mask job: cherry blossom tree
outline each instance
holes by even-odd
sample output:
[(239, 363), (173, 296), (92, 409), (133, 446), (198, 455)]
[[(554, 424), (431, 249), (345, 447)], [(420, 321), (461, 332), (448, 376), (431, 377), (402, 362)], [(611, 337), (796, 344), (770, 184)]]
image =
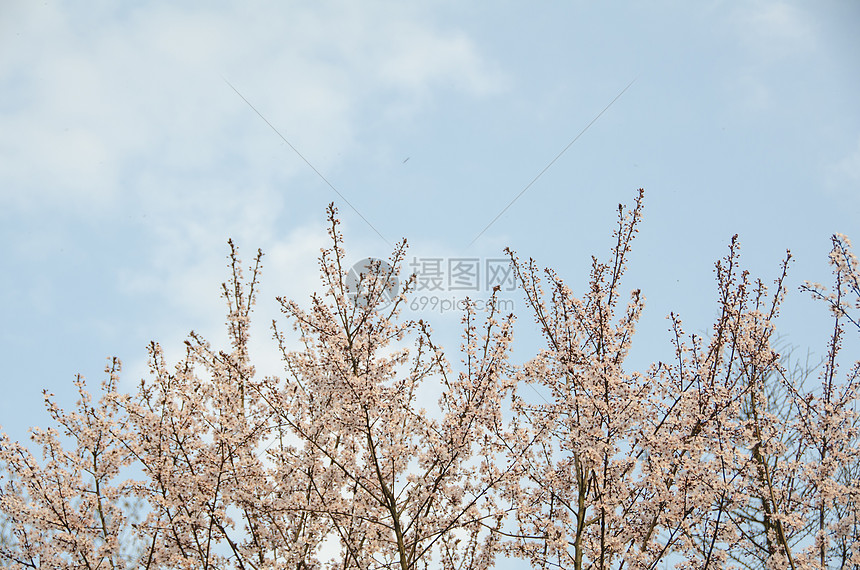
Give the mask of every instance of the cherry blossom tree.
[[(33, 440), (44, 448), (41, 464), (20, 444), (0, 439), (4, 478), (0, 506), (12, 535), (0, 551), (3, 560), (17, 567), (276, 568), (426, 568), (432, 562), (443, 568), (481, 568), (493, 565), (503, 513), (496, 504), (498, 491), (513, 469), (494, 460), (500, 431), (512, 316), (498, 322), (494, 309), (482, 321), (470, 307), (464, 318), (463, 367), (456, 373), (432, 340), (427, 323), (397, 319), (413, 280), (408, 280), (394, 304), (383, 312), (383, 291), (398, 274), (374, 266), (351, 292), (334, 208), (328, 213), (333, 246), (321, 258), (324, 295), (313, 297), (308, 312), (292, 301), (281, 300), (283, 311), (299, 333), (304, 349), (290, 352), (283, 334), (275, 327), (287, 374), (286, 378), (258, 378), (248, 355), (250, 313), (254, 304), (262, 254), (258, 253), (251, 280), (244, 282), (238, 257), (231, 243), (232, 280), (222, 288), (228, 307), (229, 350), (217, 351), (194, 332), (187, 341), (185, 358), (170, 369), (158, 344), (150, 344), (151, 379), (142, 381), (135, 396), (117, 391), (118, 360), (112, 361), (99, 403), (93, 404), (82, 379), (76, 380), (81, 395), (76, 412), (65, 413), (46, 395), (49, 413), (64, 432), (34, 430)], [(430, 377), (444, 386), (435, 415), (418, 406), (423, 382)], [(129, 519), (120, 499), (141, 501), (141, 521)], [(400, 267), (406, 243), (397, 247), (390, 267)], [(325, 558), (325, 541), (335, 542), (338, 552)], [(61, 441), (61, 434), (76, 445), (68, 452)]]
[[(517, 423), (529, 441), (512, 494), (516, 524), (509, 550), (539, 568), (652, 568), (671, 558), (681, 567), (722, 567), (733, 562), (743, 567), (848, 567), (857, 564), (856, 500), (858, 496), (857, 366), (840, 383), (834, 373), (845, 321), (857, 326), (848, 310), (858, 308), (857, 263), (844, 236), (834, 237), (835, 291), (827, 296), (819, 285), (804, 288), (830, 304), (835, 320), (819, 396), (806, 390), (784, 366), (772, 344), (791, 254), (787, 255), (771, 296), (761, 280), (752, 282), (748, 272), (739, 269), (739, 244), (735, 235), (726, 258), (716, 264), (719, 314), (708, 338), (685, 334), (679, 316), (669, 315), (676, 360), (657, 363), (644, 373), (625, 371), (624, 364), (644, 301), (637, 289), (620, 309), (620, 283), (641, 212), (641, 194), (631, 212), (620, 206), (615, 241), (608, 263), (593, 258), (591, 280), (581, 299), (551, 270), (539, 271), (532, 260), (524, 264), (511, 252), (512, 262), (547, 347), (521, 369), (513, 402)], [(536, 386), (541, 400), (524, 397), (523, 385)]]
[(702, 524), (716, 499), (713, 478), (712, 428), (729, 411), (725, 398), (705, 397), (713, 390), (720, 362), (686, 362), (680, 320), (672, 316), (679, 365), (658, 364), (646, 373), (627, 372), (624, 365), (644, 302), (638, 289), (632, 292), (626, 305), (621, 305), (621, 281), (642, 209), (641, 190), (632, 211), (619, 206), (619, 218), (609, 262), (593, 258), (590, 283), (581, 299), (551, 270), (544, 270), (549, 296), (533, 260), (524, 264), (511, 252), (514, 268), (546, 342), (546, 348), (522, 368), (517, 383), (537, 387), (543, 401), (527, 400), (519, 387), (513, 399), (517, 421), (529, 441), (520, 477), (512, 492), (517, 528), (511, 550), (538, 568), (653, 567), (671, 553), (695, 554), (687, 539), (693, 526)]
[(67, 412), (47, 392), (44, 399), (53, 427), (31, 431), (40, 455), (0, 434), (0, 561), (12, 568), (411, 569), (486, 569), (504, 555), (537, 568), (766, 568), (860, 568), (860, 446), (858, 442), (857, 389), (860, 362), (840, 374), (845, 335), (860, 333), (860, 268), (846, 236), (834, 235), (830, 258), (835, 278), (832, 290), (811, 283), (801, 287), (831, 310), (834, 322), (818, 377), (792, 365), (778, 343), (777, 326), (791, 256), (787, 255), (771, 288), (741, 269), (738, 238), (716, 265), (717, 316), (707, 336), (686, 333), (679, 315), (668, 316), (671, 352), (645, 370), (632, 370), (627, 361), (645, 299), (637, 289), (625, 296), (621, 284), (642, 213), (642, 191), (631, 208), (620, 206), (609, 259), (593, 258), (588, 286), (580, 297), (555, 273), (510, 254), (512, 267), (546, 346), (520, 365), (510, 361), (514, 315), (500, 315), (494, 293), (483, 315), (467, 302), (457, 363), (434, 340), (429, 323), (402, 315), (416, 278), (400, 275), (407, 244), (400, 242), (387, 263), (373, 263), (357, 277), (350, 275), (335, 208), (328, 209), (330, 245), (320, 256), (321, 289), (306, 305), (278, 298), (287, 326), (271, 323), (285, 373), (281, 376), (259, 376), (249, 353), (251, 315), (259, 289), (262, 255), (259, 251), (245, 280), (236, 247), (230, 242), (230, 279), (223, 285), (229, 346), (219, 350), (192, 331), (180, 362), (169, 366), (158, 343), (149, 345), (150, 375), (130, 394), (119, 389), (120, 361), (110, 359), (97, 401), (77, 376), (78, 402)]
[[(409, 278), (391, 307), (380, 310), (403, 258), (405, 244), (399, 245), (386, 269), (380, 263), (362, 276), (354, 291), (349, 289), (343, 265), (342, 237), (331, 209), (329, 231), (334, 247), (321, 255), (324, 296), (313, 296), (309, 312), (294, 302), (280, 299), (284, 313), (294, 322), (305, 348), (288, 353), (282, 333), (277, 332), (289, 377), (283, 383), (273, 382), (260, 392), (275, 414), (279, 427), (288, 431), (278, 441), (297, 440), (295, 445), (281, 445), (272, 453), (278, 480), (291, 480), (301, 491), (301, 510), (320, 515), (326, 533), (334, 533), (342, 549), (336, 566), (363, 568), (399, 567), (403, 570), (427, 566), (432, 559), (442, 568), (484, 568), (492, 565), (499, 536), (492, 532), (500, 523), (495, 491), (512, 470), (492, 460), (502, 419), (502, 385), (511, 334), (511, 317), (497, 324), (494, 303), (480, 329), (473, 309), (464, 316), (463, 369), (455, 374), (440, 348), (433, 344), (426, 322), (397, 319), (414, 281)], [(430, 377), (444, 385), (436, 416), (418, 406), (422, 385)], [(412, 336), (414, 349), (394, 347)]]

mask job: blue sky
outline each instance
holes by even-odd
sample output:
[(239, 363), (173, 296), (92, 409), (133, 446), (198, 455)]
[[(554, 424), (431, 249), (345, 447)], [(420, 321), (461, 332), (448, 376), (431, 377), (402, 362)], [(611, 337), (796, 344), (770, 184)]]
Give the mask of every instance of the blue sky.
[[(577, 292), (584, 290), (591, 254), (607, 254), (618, 202), (631, 203), (638, 187), (645, 187), (645, 214), (624, 288), (641, 288), (647, 298), (636, 362), (655, 361), (670, 354), (664, 316), (675, 309), (691, 331), (707, 329), (716, 306), (712, 268), (735, 233), (740, 235), (744, 265), (770, 282), (787, 247), (796, 255), (782, 324), (790, 342), (822, 352), (827, 330), (826, 312), (795, 290), (806, 279), (829, 283), (829, 235), (838, 231), (860, 241), (860, 5), (853, 2), (595, 2), (249, 3), (91, 2), (12, 2), (0, 4), (0, 281), (2, 330), (0, 424), (14, 438), (24, 438), (28, 426), (46, 424), (40, 393), (46, 387), (70, 407), (75, 372), (100, 382), (106, 356), (122, 357), (128, 387), (146, 374), (146, 343), (157, 339), (174, 359), (192, 328), (217, 342), (224, 337), (219, 285), (227, 276), (227, 239), (233, 237), (248, 262), (258, 247), (266, 253), (254, 348), (263, 371), (279, 371), (266, 323), (276, 315), (275, 294), (305, 300), (317, 283), (316, 255), (326, 243), (324, 209), (332, 200), (339, 206), (350, 259), (388, 255), (395, 240), (408, 238), (411, 259), (500, 258), (505, 245), (556, 268)], [(470, 241), (634, 78), (631, 87), (471, 246)], [(374, 227), (370, 227), (238, 97), (224, 79), (236, 87)], [(427, 313), (444, 344), (456, 344), (458, 313)], [(519, 296), (513, 295), (520, 317), (517, 329), (527, 345), (535, 335)]]

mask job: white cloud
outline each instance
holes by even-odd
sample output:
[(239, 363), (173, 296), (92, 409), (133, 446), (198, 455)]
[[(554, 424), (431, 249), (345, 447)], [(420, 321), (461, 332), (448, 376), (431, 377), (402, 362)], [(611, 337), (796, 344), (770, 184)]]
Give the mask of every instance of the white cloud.
[(742, 40), (751, 51), (750, 53), (754, 58), (765, 61), (770, 61), (798, 55), (813, 50), (816, 46), (816, 34), (813, 25), (813, 19), (800, 8), (788, 2), (780, 1), (761, 1), (755, 3), (751, 9), (745, 9), (737, 11), (738, 25)]
[[(222, 80), (225, 76), (323, 173), (335, 172), (339, 162), (364, 147), (362, 130), (386, 121), (399, 128), (398, 117), (420, 112), (438, 96), (485, 97), (505, 87), (501, 73), (463, 32), (436, 23), (418, 8), (384, 3), (198, 7), (152, 2), (132, 7), (110, 3), (81, 7), (74, 3), (40, 4), (21, 2), (0, 7), (0, 88), (8, 95), (0, 105), (0, 205), (15, 223), (4, 228), (13, 245), (6, 254), (13, 260), (39, 259), (39, 272), (30, 282), (51, 284), (34, 290), (39, 303), (62, 319), (65, 314), (56, 284), (63, 246), (106, 271), (92, 289), (105, 299), (86, 318), (98, 339), (133, 329), (132, 337), (159, 340), (170, 363), (182, 357), (183, 341), (191, 328), (223, 347), (225, 306), (218, 286), (227, 276), (227, 236), (232, 236), (247, 267), (258, 246), (266, 253), (252, 346), (260, 373), (279, 372), (280, 365), (268, 325), (279, 315), (276, 294), (305, 303), (311, 292), (319, 289), (317, 257), (320, 247), (328, 246), (323, 211), (314, 209), (313, 223), (305, 223), (295, 204), (305, 199), (289, 182), (314, 175)], [(127, 349), (124, 383), (129, 388), (148, 373), (143, 345)], [(363, 243), (354, 239), (356, 228), (344, 227), (350, 261), (379, 250), (375, 235)], [(117, 240), (108, 247), (96, 240)]]
[[(174, 362), (183, 357), (184, 340), (191, 328), (211, 342), (216, 349), (228, 349), (223, 323), (226, 317), (226, 305), (219, 285), (229, 279), (226, 242), (218, 248), (195, 241), (165, 239), (150, 252), (152, 257), (147, 265), (123, 275), (120, 286), (130, 297), (149, 294), (164, 296), (175, 318), (171, 322), (161, 323), (154, 340), (160, 343), (169, 362)], [(313, 291), (319, 290), (318, 259), (321, 248), (331, 246), (321, 221), (300, 226), (281, 239), (257, 241), (264, 254), (256, 305), (252, 318), (251, 348), (259, 375), (281, 373), (277, 345), (271, 336), (271, 320), (276, 318), (284, 325), (275, 296), (282, 296), (305, 304)], [(131, 386), (147, 374), (147, 359), (141, 354), (126, 366), (125, 377)], [(251, 279), (249, 268), (253, 263), (257, 249), (250, 247), (251, 241), (236, 240), (245, 280)], [(197, 234), (198, 241), (203, 234)]]
[[(291, 207), (303, 198), (287, 184), (297, 175), (314, 176), (222, 80), (226, 76), (321, 172), (331, 172), (343, 156), (358, 148), (367, 108), (386, 100), (416, 113), (439, 90), (454, 89), (479, 98), (500, 85), (499, 75), (464, 34), (435, 26), (417, 9), (384, 3), (244, 6), (223, 9), (159, 3), (130, 8), (110, 3), (84, 9), (73, 3), (40, 6), (24, 2), (5, 6), (0, 43), (0, 88), (11, 95), (0, 109), (0, 208), (17, 214), (17, 227), (6, 227), (9, 236), (26, 236), (37, 218), (48, 233), (11, 252), (19, 258), (44, 257), (48, 282), (58, 239), (74, 239), (77, 252), (104, 252), (87, 240), (94, 239), (90, 228), (110, 226), (97, 234), (127, 241), (113, 249), (125, 252), (127, 259), (107, 259), (116, 282), (101, 284), (106, 293), (170, 308), (173, 314), (162, 323), (147, 322), (156, 337), (177, 345), (194, 323), (223, 321), (223, 303), (216, 288), (225, 278), (226, 237), (232, 236), (248, 262), (258, 246), (267, 254), (263, 290), (269, 299), (279, 294), (304, 298), (318, 286), (316, 256), (326, 237), (321, 225), (296, 226)], [(321, 209), (314, 219), (323, 222)]]
[[(192, 8), (165, 3), (121, 11), (108, 3), (96, 14), (70, 3), (51, 10), (15, 5), (9, 30), (19, 30), (0, 39), (0, 76), (4, 90), (22, 93), (15, 103), (0, 111), (0, 148), (10, 159), (0, 171), (4, 188), (0, 201), (5, 207), (84, 197), (88, 211), (127, 191), (121, 180), (137, 177), (141, 168), (169, 179), (174, 172), (215, 172), (227, 153), (251, 172), (270, 170), (268, 158), (276, 154), (292, 174), (307, 168), (301, 162), (285, 160), (284, 149), (272, 132), (221, 80), (222, 73), (319, 168), (330, 169), (337, 156), (354, 147), (364, 104), (392, 98), (392, 105), (415, 107), (435, 90), (453, 87), (473, 96), (484, 96), (500, 86), (499, 73), (483, 60), (473, 43), (460, 32), (434, 29), (417, 11), (386, 4), (289, 6), (279, 4), (224, 9)], [(153, 186), (151, 199), (169, 201), (172, 197)], [(189, 186), (186, 192), (204, 192)]]
[(482, 95), (495, 92), (502, 88), (504, 82), (498, 73), (488, 72), (485, 63), (476, 51), (473, 43), (462, 33), (441, 35), (437, 32), (419, 27), (412, 22), (396, 29), (390, 39), (393, 48), (380, 64), (380, 75), (389, 82), (400, 87), (417, 91), (423, 91), (450, 82), (452, 86), (473, 94)]
[(779, 105), (783, 96), (780, 92), (786, 81), (796, 80), (796, 71), (802, 60), (818, 50), (818, 32), (815, 26), (815, 18), (801, 6), (781, 0), (761, 0), (756, 2), (732, 5), (729, 20), (732, 31), (730, 35), (731, 49), (739, 48), (737, 63), (728, 72), (731, 97), (737, 100), (741, 108), (754, 113), (770, 110), (775, 105)]
[(855, 196), (860, 187), (860, 139), (859, 137), (856, 146), (844, 156), (840, 159), (834, 162), (827, 170), (827, 180), (830, 187), (841, 193), (850, 193)]

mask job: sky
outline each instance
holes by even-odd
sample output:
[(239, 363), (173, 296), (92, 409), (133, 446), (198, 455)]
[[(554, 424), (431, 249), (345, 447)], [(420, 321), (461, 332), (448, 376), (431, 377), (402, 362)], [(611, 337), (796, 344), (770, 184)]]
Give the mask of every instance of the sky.
[[(259, 247), (265, 253), (253, 348), (262, 371), (280, 372), (268, 324), (279, 315), (276, 294), (304, 302), (318, 286), (317, 255), (327, 245), (325, 207), (333, 201), (339, 209), (349, 262), (389, 256), (396, 241), (407, 238), (411, 268), (440, 268), (441, 288), (415, 293), (425, 310), (406, 311), (428, 319), (455, 361), (460, 313), (448, 307), (466, 295), (450, 271), (453, 263), (477, 260), (482, 272), (508, 248), (556, 269), (576, 293), (585, 290), (592, 255), (607, 256), (618, 203), (632, 204), (638, 188), (645, 188), (644, 216), (622, 288), (642, 289), (647, 304), (631, 359), (640, 366), (671, 356), (666, 314), (679, 312), (688, 331), (707, 331), (716, 308), (713, 265), (738, 233), (744, 266), (771, 283), (788, 248), (794, 257), (780, 329), (790, 345), (822, 354), (829, 329), (826, 311), (796, 289), (806, 280), (830, 283), (829, 238), (836, 231), (860, 241), (860, 3), (846, 1), (562, 2), (543, 3), (426, 1), (422, 2), (40, 2), (5, 0), (0, 4), (0, 310), (0, 426), (15, 439), (24, 439), (30, 426), (47, 424), (41, 390), (49, 390), (66, 409), (74, 405), (73, 378), (79, 372), (96, 388), (110, 355), (123, 359), (123, 384), (130, 390), (146, 375), (147, 344), (155, 339), (175, 362), (191, 329), (223, 344), (225, 306), (218, 287), (228, 276), (229, 237), (248, 263)], [(514, 332), (525, 347), (537, 345), (536, 328), (515, 290), (505, 294), (519, 318)], [(486, 282), (469, 295), (487, 298)]]

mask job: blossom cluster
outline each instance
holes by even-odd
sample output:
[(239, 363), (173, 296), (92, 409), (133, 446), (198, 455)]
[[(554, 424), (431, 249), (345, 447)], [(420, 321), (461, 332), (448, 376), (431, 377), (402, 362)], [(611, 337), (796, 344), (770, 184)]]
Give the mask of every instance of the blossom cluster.
[(624, 296), (621, 285), (642, 212), (642, 191), (630, 210), (620, 205), (609, 258), (593, 258), (588, 285), (580, 296), (553, 271), (509, 253), (510, 271), (544, 340), (543, 348), (521, 363), (512, 362), (514, 314), (504, 314), (494, 293), (480, 312), (468, 301), (463, 308), (463, 337), (455, 363), (435, 341), (429, 324), (400, 314), (420, 285), (415, 277), (400, 279), (407, 244), (400, 242), (387, 263), (372, 263), (358, 275), (349, 275), (336, 209), (328, 209), (330, 247), (320, 253), (321, 289), (306, 305), (278, 298), (292, 333), (272, 323), (285, 375), (259, 377), (249, 357), (250, 324), (263, 260), (259, 251), (247, 280), (231, 241), (230, 279), (223, 286), (230, 346), (219, 350), (192, 332), (183, 359), (170, 367), (157, 343), (149, 345), (150, 373), (132, 394), (119, 390), (120, 361), (111, 358), (97, 402), (80, 376), (75, 410), (64, 411), (47, 392), (44, 399), (54, 427), (31, 431), (41, 457), (0, 433), (0, 563), (10, 568), (412, 569), (487, 570), (502, 557), (520, 559), (535, 568), (774, 568), (860, 568), (860, 452), (857, 409), (860, 362), (839, 373), (844, 335), (860, 333), (860, 268), (846, 236), (833, 236), (833, 289), (810, 283), (801, 288), (825, 303), (834, 317), (825, 360), (815, 370), (795, 367), (779, 345), (776, 326), (785, 292), (790, 253), (771, 288), (740, 268), (740, 245), (735, 235), (725, 258), (716, 263), (717, 316), (708, 335), (687, 334), (679, 315), (668, 316), (672, 354), (641, 371), (626, 364), (645, 299), (638, 289)]

